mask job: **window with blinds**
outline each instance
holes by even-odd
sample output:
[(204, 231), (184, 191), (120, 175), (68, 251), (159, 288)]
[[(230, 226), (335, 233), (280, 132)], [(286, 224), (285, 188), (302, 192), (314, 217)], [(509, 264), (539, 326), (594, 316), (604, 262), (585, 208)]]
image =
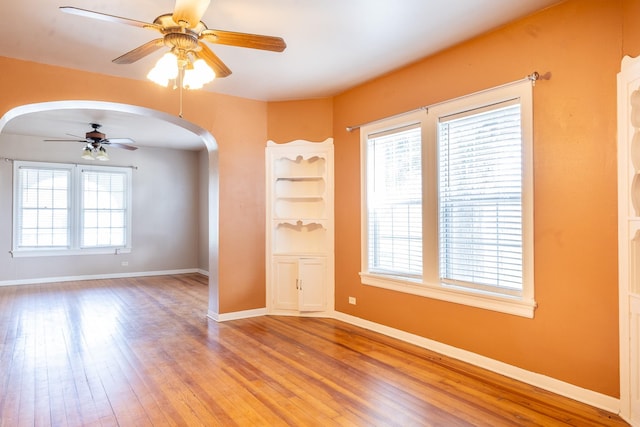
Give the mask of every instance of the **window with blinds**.
[(362, 249), (360, 278), (363, 284), (532, 318), (536, 305), (534, 297), (533, 196), (533, 122), (531, 81), (524, 80), (436, 104), (430, 107), (364, 125), (361, 130), (362, 174)]
[(122, 167), (82, 166), (69, 164), (14, 161), (14, 222), (13, 256), (28, 256), (85, 253), (112, 253), (115, 248), (123, 252), (131, 251), (131, 216), (130, 205), (131, 169)]
[(370, 135), (367, 144), (367, 207), (369, 271), (373, 272), (418, 277), (422, 276), (422, 216), (421, 129), (417, 124)]
[(507, 102), (481, 109), (441, 118), (438, 125), (439, 256), (440, 280), (444, 283), (490, 290), (500, 289), (501, 293), (519, 292), (522, 288), (522, 153), (520, 104), (516, 102)]
[(86, 170), (82, 170), (82, 230), (81, 247), (111, 246), (123, 246), (126, 241), (126, 214), (127, 210), (126, 173)]
[(16, 226), (16, 244), (18, 248), (67, 248), (70, 243), (70, 169), (48, 169), (36, 167), (23, 167), (18, 169), (16, 185), (17, 189)]

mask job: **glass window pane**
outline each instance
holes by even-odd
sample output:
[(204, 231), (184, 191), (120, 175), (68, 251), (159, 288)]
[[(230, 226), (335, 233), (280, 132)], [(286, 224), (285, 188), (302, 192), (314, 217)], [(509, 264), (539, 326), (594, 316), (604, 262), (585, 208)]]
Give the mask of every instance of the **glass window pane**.
[[(125, 205), (127, 175), (121, 172), (91, 171), (83, 171), (84, 195), (83, 209), (85, 213), (85, 227), (93, 227), (91, 238), (87, 237), (83, 242), (83, 246), (122, 246), (126, 244), (125, 218), (127, 214)], [(91, 212), (91, 219), (86, 215)]]
[(52, 210), (46, 209), (40, 209), (38, 212), (38, 228), (43, 229), (51, 229), (53, 224), (53, 214)]
[(422, 276), (422, 185), (421, 156), (421, 129), (417, 125), (378, 135), (370, 135), (367, 144), (367, 202), (369, 271), (414, 276)]
[(439, 202), (440, 234), (440, 278), (446, 282), (501, 288), (522, 289), (522, 148), (520, 120), (520, 104), (505, 106), (499, 105), (476, 114), (472, 114), (441, 122), (439, 126)]
[(84, 227), (87, 228), (94, 228), (98, 226), (98, 218), (97, 211), (93, 210), (85, 210), (84, 213)]
[(95, 228), (85, 228), (83, 231), (83, 238), (82, 245), (86, 247), (87, 246), (96, 246), (97, 244), (97, 229)]

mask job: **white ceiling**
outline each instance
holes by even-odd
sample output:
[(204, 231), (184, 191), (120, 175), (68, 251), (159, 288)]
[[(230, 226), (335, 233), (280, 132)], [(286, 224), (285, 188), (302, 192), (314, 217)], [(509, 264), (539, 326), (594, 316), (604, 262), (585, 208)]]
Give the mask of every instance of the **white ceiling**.
[[(335, 95), (348, 88), (396, 69), (518, 18), (559, 2), (558, 0), (234, 0), (213, 0), (201, 20), (210, 28), (283, 37), (287, 44), (286, 51), (279, 53), (219, 45), (208, 45), (233, 72), (229, 77), (215, 80), (205, 90), (259, 100), (271, 101), (314, 98)], [(155, 31), (62, 13), (59, 6), (71, 6), (152, 23), (156, 16), (173, 11), (174, 0), (1, 0), (0, 11), (3, 21), (0, 27), (0, 55), (37, 62), (140, 80), (146, 79), (146, 74), (164, 51), (159, 51), (131, 65), (112, 64), (112, 59), (158, 36)], [(8, 124), (3, 131), (21, 132), (30, 129), (52, 129), (51, 137), (63, 137), (66, 132), (83, 135), (89, 119), (98, 114), (95, 110), (84, 115), (65, 109), (62, 116), (53, 114), (43, 117), (33, 113), (29, 125)], [(134, 122), (120, 132), (107, 115), (100, 119), (109, 137), (128, 136), (140, 141)], [(57, 124), (66, 120), (81, 123), (82, 127), (63, 130)], [(47, 121), (35, 126), (33, 121), (39, 119)]]

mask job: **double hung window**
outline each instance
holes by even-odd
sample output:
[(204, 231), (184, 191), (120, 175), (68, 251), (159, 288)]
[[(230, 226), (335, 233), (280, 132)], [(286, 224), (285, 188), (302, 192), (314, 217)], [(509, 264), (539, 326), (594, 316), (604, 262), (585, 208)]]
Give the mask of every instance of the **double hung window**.
[(530, 81), (482, 92), (436, 105), (422, 111), (368, 125), (361, 129), (361, 144), (363, 163), (363, 251), (361, 276), (363, 283), (528, 317), (532, 317), (535, 304), (533, 297), (532, 115)]
[(131, 168), (126, 168), (14, 161), (14, 235), (12, 252), (14, 256), (59, 255), (86, 253), (99, 253), (126, 252), (131, 250)]
[(368, 263), (370, 271), (386, 274), (397, 274), (409, 277), (422, 277), (422, 214), (421, 131), (419, 126), (415, 124), (388, 131), (369, 135), (367, 142), (368, 163), (367, 168), (367, 192), (368, 250)]

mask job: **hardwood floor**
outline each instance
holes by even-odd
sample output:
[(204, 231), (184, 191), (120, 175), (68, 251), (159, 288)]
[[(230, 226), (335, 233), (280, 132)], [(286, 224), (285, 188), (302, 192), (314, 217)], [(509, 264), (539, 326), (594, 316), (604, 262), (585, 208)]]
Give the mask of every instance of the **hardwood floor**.
[(0, 288), (0, 425), (5, 426), (286, 426), (518, 426), (539, 425), (612, 426), (627, 425), (617, 416), (378, 334), (334, 320), (290, 317), (262, 317), (219, 323), (206, 319), (207, 289), (205, 276), (188, 275), (57, 283)]

